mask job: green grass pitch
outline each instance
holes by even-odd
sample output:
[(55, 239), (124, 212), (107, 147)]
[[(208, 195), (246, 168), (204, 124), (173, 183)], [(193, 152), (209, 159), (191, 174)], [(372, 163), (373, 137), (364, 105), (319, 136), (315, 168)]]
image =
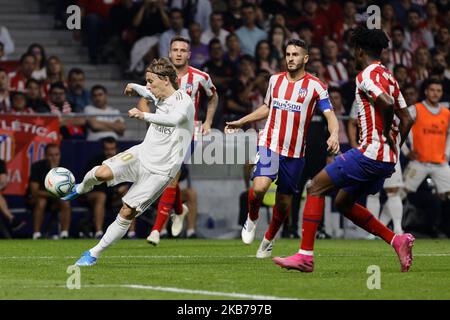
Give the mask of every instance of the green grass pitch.
[[(260, 260), (254, 257), (260, 241), (247, 246), (236, 240), (171, 240), (163, 239), (158, 247), (152, 247), (143, 240), (122, 240), (107, 250), (94, 267), (81, 267), (80, 278), (81, 288), (69, 290), (66, 286), (67, 279), (72, 275), (67, 273), (68, 266), (74, 263), (81, 253), (95, 244), (95, 240), (8, 240), (0, 241), (0, 299), (179, 299), (183, 300), (288, 298), (303, 299), (450, 299), (450, 240), (416, 240), (414, 248), (414, 261), (410, 272), (401, 274), (398, 259), (393, 249), (380, 240), (321, 240), (316, 242), (315, 273), (308, 274), (280, 269), (269, 259)], [(273, 255), (287, 256), (298, 250), (298, 240), (276, 240)], [(380, 267), (381, 289), (367, 289), (368, 278), (373, 274), (366, 273), (370, 264)]]

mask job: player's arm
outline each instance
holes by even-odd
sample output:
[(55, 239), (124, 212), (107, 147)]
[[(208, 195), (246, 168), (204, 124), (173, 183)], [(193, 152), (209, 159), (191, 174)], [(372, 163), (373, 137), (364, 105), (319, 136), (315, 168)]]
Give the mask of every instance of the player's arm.
[(400, 146), (401, 148), (407, 138), (411, 128), (414, 123), (414, 121), (410, 114), (410, 113), (407, 108), (394, 108), (394, 111), (397, 117), (399, 118), (400, 122), (399, 129), (401, 137)]
[(213, 120), (215, 113), (217, 109), (218, 101), (219, 99), (216, 90), (214, 90), (212, 95), (208, 97), (207, 112), (205, 121), (202, 126), (202, 134), (208, 134), (212, 125)]
[(128, 113), (130, 118), (135, 118), (159, 125), (164, 126), (170, 127), (174, 127), (178, 125), (187, 120), (187, 115), (179, 110), (174, 110), (167, 114), (159, 114), (143, 112), (136, 108), (132, 108)]
[(137, 107), (140, 111), (145, 112), (151, 112), (149, 105), (149, 101), (148, 100), (144, 98), (140, 98), (137, 104)]
[(357, 120), (352, 118), (351, 117), (348, 121), (347, 127), (347, 131), (351, 147), (355, 149), (358, 145), (357, 138), (357, 131), (358, 127)]
[(251, 113), (238, 120), (229, 122), (226, 122), (225, 132), (231, 132), (235, 129), (238, 129), (247, 124), (253, 122), (265, 119), (268, 117), (270, 109), (266, 104), (263, 104), (257, 109)]
[(150, 112), (149, 104), (149, 100), (151, 100), (155, 103), (159, 100), (144, 86), (132, 83), (128, 83), (124, 91), (124, 94), (128, 96), (139, 96), (142, 98), (138, 101), (137, 108), (143, 112)]
[(334, 112), (330, 101), (328, 92), (323, 84), (320, 84), (316, 89), (318, 94), (317, 99), (317, 105), (320, 110), (323, 114), (327, 121), (327, 125), (328, 129), (330, 135), (327, 141), (327, 151), (331, 154), (337, 154), (340, 148), (339, 139), (339, 123), (337, 118)]

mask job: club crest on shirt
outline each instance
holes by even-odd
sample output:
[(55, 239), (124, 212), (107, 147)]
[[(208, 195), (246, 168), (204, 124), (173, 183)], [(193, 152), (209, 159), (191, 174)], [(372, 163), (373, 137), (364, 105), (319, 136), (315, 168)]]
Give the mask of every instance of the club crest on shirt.
[(299, 91), (299, 97), (304, 98), (306, 97), (308, 90), (305, 88), (300, 88)]
[(186, 93), (190, 96), (191, 96), (193, 89), (193, 84), (188, 83), (186, 84), (184, 89)]

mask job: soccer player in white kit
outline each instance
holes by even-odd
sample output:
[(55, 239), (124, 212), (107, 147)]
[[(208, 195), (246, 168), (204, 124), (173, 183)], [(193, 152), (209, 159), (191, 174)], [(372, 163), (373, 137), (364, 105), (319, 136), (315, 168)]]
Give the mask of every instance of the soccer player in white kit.
[(143, 142), (115, 156), (104, 161), (101, 166), (96, 166), (88, 172), (81, 183), (76, 185), (71, 192), (64, 200), (71, 200), (84, 193), (91, 191), (94, 186), (106, 182), (109, 187), (124, 182), (134, 182), (127, 193), (122, 199), (123, 205), (115, 221), (111, 224), (98, 244), (84, 253), (75, 265), (86, 266), (94, 265), (102, 252), (125, 235), (133, 219), (138, 216), (150, 206), (158, 198), (180, 169), (183, 160), (190, 146), (194, 128), (194, 106), (191, 98), (182, 90), (178, 89), (177, 76), (175, 68), (171, 62), (165, 58), (152, 61), (146, 72), (147, 87), (134, 84), (128, 84), (125, 90), (125, 94), (130, 95), (136, 94), (153, 100), (157, 109), (155, 113), (143, 112), (136, 108), (129, 110), (129, 117), (148, 121), (150, 124)]

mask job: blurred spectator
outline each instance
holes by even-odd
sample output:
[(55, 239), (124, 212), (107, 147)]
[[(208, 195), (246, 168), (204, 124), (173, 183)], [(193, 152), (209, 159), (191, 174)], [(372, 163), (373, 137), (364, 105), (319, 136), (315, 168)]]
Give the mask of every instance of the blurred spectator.
[(255, 60), (249, 55), (245, 55), (241, 57), (238, 72), (238, 77), (231, 84), (230, 88), (227, 93), (227, 99), (224, 117), (225, 121), (233, 121), (242, 117), (251, 112), (252, 109), (251, 96), (254, 86), (255, 72)]
[(106, 30), (108, 29), (108, 23), (109, 11), (113, 5), (118, 4), (120, 0), (78, 0), (78, 4), (82, 10), (82, 30), (83, 34), (86, 38), (90, 61), (93, 65), (98, 63), (98, 56), (101, 46), (107, 38)]
[(421, 26), (422, 22), (420, 16), (419, 11), (411, 9), (408, 13), (408, 21), (407, 26), (405, 30), (405, 34), (404, 47), (410, 51), (416, 53), (417, 48), (425, 48), (432, 49), (434, 46), (434, 40), (432, 34), (430, 30), (426, 28)]
[(13, 72), (8, 75), (10, 80), (9, 90), (14, 91), (19, 91), (17, 90), (23, 91), (25, 88), (26, 81), (32, 77), (32, 74), (35, 68), (36, 58), (31, 54), (26, 53), (21, 56), (20, 61), (20, 65), (18, 69), (14, 72)]
[(381, 17), (382, 30), (386, 32), (386, 34), (391, 35), (392, 29), (397, 26), (396, 16), (395, 15), (395, 11), (391, 3), (385, 3), (382, 8)]
[(316, 60), (309, 62), (306, 67), (306, 71), (311, 73), (321, 80), (324, 84), (329, 85), (330, 85), (329, 80), (327, 77), (327, 71), (324, 65), (321, 60)]
[[(285, 37), (285, 43), (290, 39), (297, 39), (299, 38), (297, 33), (289, 29), (286, 24), (286, 20), (285, 16), (279, 13), (277, 14), (275, 14), (272, 21), (272, 27), (273, 29), (275, 25), (279, 25), (280, 26), (284, 29)], [(283, 56), (284, 54), (284, 49), (283, 51)]]
[(408, 84), (402, 89), (402, 93), (406, 102), (407, 106), (410, 106), (418, 102), (419, 100), (419, 96), (417, 88), (413, 85), (412, 84)]
[(303, 40), (305, 41), (308, 46), (312, 45), (314, 33), (314, 26), (310, 23), (307, 21), (300, 23), (297, 28), (298, 32), (298, 37)]
[(438, 31), (435, 37), (435, 46), (431, 51), (432, 54), (440, 53), (445, 54), (443, 55), (447, 57), (450, 56), (450, 35), (449, 28), (447, 27), (441, 27)]
[(349, 144), (349, 139), (347, 133), (345, 121), (341, 117), (347, 115), (343, 102), (342, 95), (340, 89), (336, 87), (329, 87), (328, 90), (331, 104), (336, 115), (338, 119), (339, 125), (339, 143), (344, 144)]
[(273, 57), (277, 60), (280, 65), (282, 63), (281, 62), (284, 58), (284, 47), (287, 40), (287, 36), (285, 30), (282, 26), (278, 24), (274, 24), (269, 32), (269, 36), (268, 39), (270, 42), (272, 46), (273, 52)]
[(433, 56), (431, 71), (430, 74), (430, 78), (436, 79), (440, 81), (443, 87), (443, 93), (441, 101), (444, 102), (450, 102), (450, 77), (449, 67), (447, 61), (448, 59), (445, 58), (444, 54), (438, 53)]
[(389, 58), (390, 64), (386, 66), (392, 71), (394, 66), (398, 64), (401, 64), (407, 68), (411, 68), (413, 56), (412, 53), (404, 48), (404, 43), (405, 37), (403, 28), (399, 26), (392, 28), (391, 35), (391, 48), (387, 49), (389, 54)]
[(272, 74), (281, 71), (279, 66), (278, 61), (274, 56), (273, 48), (267, 40), (262, 40), (258, 42), (258, 43), (255, 49), (255, 56), (256, 72), (264, 70)]
[(356, 10), (356, 6), (354, 1), (345, 1), (343, 7), (343, 20), (337, 20), (335, 24), (334, 24), (332, 37), (336, 41), (340, 48), (342, 48), (344, 40), (344, 35), (345, 31), (349, 30), (357, 26), (356, 15), (357, 11)]
[(68, 72), (67, 95), (67, 100), (71, 106), (73, 112), (78, 113), (82, 113), (87, 105), (91, 104), (90, 98), (90, 94), (85, 88), (85, 74), (83, 70), (78, 68), (73, 68)]
[(242, 55), (239, 39), (235, 33), (231, 33), (227, 36), (226, 41), (226, 45), (227, 51), (225, 55), (225, 59), (229, 61), (233, 66), (233, 68), (237, 69)]
[(36, 79), (37, 80), (42, 80), (46, 79), (47, 75), (46, 74), (46, 57), (45, 50), (41, 45), (37, 43), (33, 43), (28, 47), (27, 54), (31, 54), (35, 57), (36, 61), (35, 65), (35, 69), (32, 74), (32, 78)]
[(398, 64), (394, 66), (393, 70), (393, 74), (399, 85), (400, 89), (402, 89), (410, 83), (409, 81), (408, 70), (405, 66), (401, 64)]
[(89, 117), (87, 121), (88, 127), (87, 141), (97, 141), (106, 137), (112, 137), (117, 140), (119, 136), (123, 135), (125, 129), (124, 120), (120, 115), (120, 111), (107, 105), (107, 89), (100, 85), (94, 85), (91, 90), (91, 97), (93, 105), (87, 106), (84, 111), (85, 115), (97, 115)]
[(320, 11), (318, 5), (317, 0), (305, 0), (304, 2), (302, 15), (298, 18), (296, 22), (296, 26), (304, 22), (308, 22), (314, 27), (313, 44), (316, 45), (321, 45), (325, 39), (330, 38), (331, 32), (329, 23), (329, 19), (324, 13)]
[[(12, 232), (16, 231), (21, 228), (25, 225), (25, 221), (20, 221), (12, 214), (4, 197), (2, 194), (3, 190), (7, 187), (8, 183), (8, 178), (6, 164), (4, 160), (0, 159), (0, 213), (7, 221)], [(4, 238), (11, 238), (10, 231), (4, 228), (0, 215), (0, 235), (3, 235)]]
[(189, 25), (189, 36), (191, 41), (190, 46), (191, 55), (189, 61), (190, 65), (196, 68), (200, 69), (205, 62), (209, 59), (208, 46), (200, 42), (202, 31), (201, 33), (201, 28), (199, 24), (194, 22)]
[(226, 38), (230, 32), (223, 28), (224, 22), (222, 13), (218, 12), (213, 12), (210, 17), (210, 28), (202, 32), (201, 38), (201, 42), (206, 45), (209, 45), (210, 41), (215, 38), (219, 39), (223, 48), (226, 44)]
[(64, 74), (64, 69), (61, 61), (58, 57), (54, 56), (50, 56), (47, 60), (46, 71), (47, 77), (42, 84), (43, 99), (48, 100), (49, 98), (48, 96), (51, 85), (58, 82), (62, 82), (66, 86)]
[(224, 14), (224, 28), (230, 32), (234, 32), (239, 28), (241, 27), (243, 23), (241, 13), (242, 0), (227, 0), (227, 9)]
[(437, 33), (440, 28), (444, 25), (441, 14), (440, 14), (436, 3), (432, 1), (428, 1), (425, 7), (426, 14), (426, 18), (424, 22), (423, 27), (428, 29), (429, 30), (430, 30), (433, 35)]
[(412, 69), (411, 67), (410, 72), (410, 79), (412, 83), (419, 87), (424, 80), (428, 78), (429, 74), (429, 70), (431, 67), (431, 56), (429, 51), (426, 47), (422, 47), (417, 49), (414, 53)]
[(212, 12), (212, 8), (210, 0), (168, 0), (168, 6), (172, 9), (176, 8), (182, 10), (183, 15), (184, 19), (184, 26), (186, 27), (190, 26), (193, 21), (199, 24), (202, 30), (206, 30), (210, 28), (210, 16)]
[(51, 1), (54, 6), (54, 12), (53, 10), (54, 18), (54, 28), (59, 30), (67, 28), (66, 27), (67, 19), (68, 15), (66, 11), (68, 7), (76, 2), (75, 0), (59, 0), (55, 1)]
[(45, 148), (45, 159), (32, 164), (29, 182), (29, 190), (30, 202), (33, 214), (33, 222), (34, 228), (33, 239), (38, 239), (42, 238), (42, 231), (41, 229), (44, 221), (46, 210), (48, 210), (54, 213), (59, 213), (60, 227), (60, 232), (59, 237), (63, 239), (68, 238), (71, 216), (71, 211), (70, 202), (59, 199), (52, 196), (46, 191), (44, 181), (47, 174), (51, 169), (60, 166), (61, 155), (59, 146), (55, 144), (48, 144)]
[(32, 109), (27, 106), (27, 101), (25, 93), (21, 91), (14, 91), (16, 92), (11, 92), (11, 108), (10, 113), (15, 114), (31, 114), (35, 112)]
[(206, 62), (202, 68), (202, 70), (208, 73), (211, 77), (212, 81), (216, 87), (219, 98), (221, 101), (224, 97), (225, 93), (232, 81), (235, 76), (235, 71), (232, 64), (224, 58), (224, 52), (223, 48), (219, 39), (215, 38), (210, 41), (209, 46), (209, 55), (210, 59)]
[[(134, 42), (140, 37), (134, 29), (133, 20), (138, 10), (138, 4), (133, 2), (133, 0), (121, 0), (120, 2), (112, 6), (109, 12), (109, 21), (111, 21), (110, 30), (110, 36), (102, 51), (101, 58), (102, 61), (108, 62), (112, 59), (116, 63), (120, 64), (122, 72), (128, 67), (129, 53)], [(147, 29), (147, 33), (151, 31), (164, 26), (158, 25)], [(151, 22), (156, 21), (155, 19), (144, 20)]]
[(329, 26), (330, 30), (332, 29), (335, 24), (336, 26), (337, 21), (342, 20), (343, 20), (343, 15), (342, 4), (336, 1), (326, 0), (319, 0), (319, 11), (328, 18), (329, 22)]
[[(174, 24), (177, 26), (173, 28), (179, 30), (182, 26), (183, 22), (173, 22), (173, 12), (170, 19), (164, 7), (164, 4), (162, 0), (145, 0), (139, 8), (133, 19), (133, 26), (137, 31), (137, 40), (134, 44), (130, 56), (130, 63), (129, 72), (138, 71), (136, 72), (141, 73), (145, 70), (146, 63), (151, 61), (157, 56), (156, 46), (160, 40), (160, 46), (162, 41), (167, 41), (158, 36)], [(160, 56), (167, 56), (168, 52), (168, 46), (167, 51), (162, 54), (160, 50)], [(169, 42), (173, 35), (169, 35)], [(177, 16), (181, 16), (180, 12)], [(167, 50), (163, 48), (162, 50)]]
[(258, 42), (267, 38), (266, 32), (257, 27), (255, 22), (256, 20), (255, 12), (256, 13), (255, 5), (247, 3), (242, 6), (241, 9), (243, 20), (243, 26), (239, 28), (236, 32), (240, 42), (241, 49), (244, 54), (248, 54), (252, 56), (255, 54), (255, 49)]
[(11, 103), (10, 104), (9, 89), (8, 91), (9, 85), (9, 81), (8, 76), (5, 70), (0, 68), (0, 112), (9, 112)]
[[(103, 232), (105, 213), (105, 209), (113, 209), (121, 206), (122, 204), (121, 198), (123, 197), (128, 190), (128, 184), (124, 183), (108, 188), (106, 183), (94, 186), (93, 190), (85, 195), (87, 201), (91, 208), (93, 213), (95, 233), (95, 238), (100, 238), (103, 236)], [(115, 156), (118, 152), (117, 141), (112, 137), (107, 137), (102, 139), (102, 153), (92, 158), (88, 163), (86, 172), (94, 167), (102, 164), (105, 160)], [(82, 230), (81, 237), (87, 236), (90, 230)], [(127, 232), (133, 231), (135, 229), (132, 229)]]
[(11, 37), (9, 32), (6, 26), (4, 26), (0, 25), (0, 41), (3, 45), (3, 55), (0, 55), (0, 60), (7, 60), (9, 59), (8, 55), (10, 55), (14, 52), (15, 48), (14, 42)]
[(189, 34), (187, 29), (182, 26), (184, 26), (183, 13), (180, 9), (171, 9), (170, 14), (170, 22), (171, 28), (163, 33), (162, 34), (159, 40), (159, 57), (167, 57), (169, 52), (170, 42), (173, 36), (181, 36), (189, 39)]
[(396, 16), (397, 22), (398, 20), (399, 25), (404, 26), (407, 24), (408, 20), (408, 14), (411, 9), (415, 10), (420, 14), (418, 15), (423, 16), (423, 13), (422, 8), (420, 5), (416, 4), (411, 0), (394, 0), (392, 3)]
[(50, 98), (48, 103), (52, 114), (58, 115), (61, 117), (60, 121), (61, 129), (61, 133), (64, 139), (85, 139), (85, 134), (84, 127), (86, 123), (85, 118), (79, 117), (62, 118), (61, 115), (68, 115), (72, 113), (72, 109), (66, 98), (66, 88), (62, 82), (57, 82), (51, 85), (49, 93), (49, 98)]
[(26, 86), (27, 106), (37, 113), (50, 113), (50, 109), (48, 105), (42, 97), (41, 94), (41, 88), (40, 84), (37, 80), (32, 78), (27, 81)]
[(330, 40), (326, 40), (324, 46), (324, 59), (326, 63), (326, 72), (325, 76), (328, 81), (327, 82), (333, 86), (337, 86), (338, 87), (349, 80), (349, 78), (346, 67), (344, 61), (338, 58), (339, 50), (336, 42)]
[[(272, 74), (265, 70), (261, 70), (261, 71), (257, 73), (255, 80), (253, 81), (251, 85), (253, 88), (251, 95), (252, 110), (250, 112), (254, 111), (258, 108), (264, 103), (264, 99), (267, 93), (269, 82), (271, 75)], [(253, 122), (251, 125), (258, 132), (265, 127), (266, 119), (261, 119), (263, 120)]]
[(317, 46), (310, 46), (309, 49), (309, 60), (307, 61), (311, 62), (318, 61), (322, 61), (322, 55), (321, 48)]

